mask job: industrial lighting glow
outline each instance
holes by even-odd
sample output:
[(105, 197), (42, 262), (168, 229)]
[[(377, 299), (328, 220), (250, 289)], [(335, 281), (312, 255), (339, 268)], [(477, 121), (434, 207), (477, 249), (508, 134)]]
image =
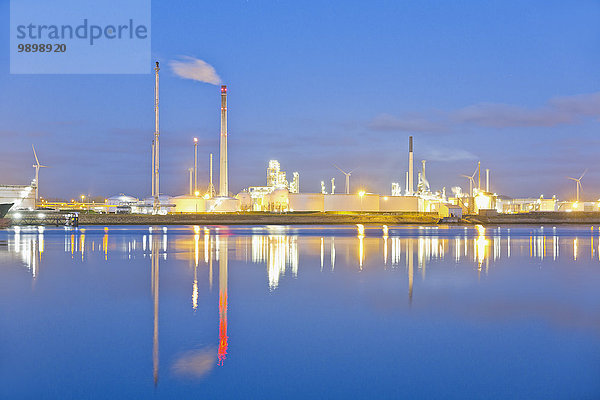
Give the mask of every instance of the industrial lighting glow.
[(194, 140), (195, 144), (196, 143), (198, 142), (198, 138), (195, 137)]
[(209, 199), (210, 197), (210, 196), (208, 193), (204, 195), (203, 198), (205, 199)]
[(194, 193), (196, 197), (198, 197), (200, 193), (198, 192), (200, 191), (195, 191)]
[(361, 197), (364, 197), (366, 193), (365, 191), (359, 191), (358, 195)]

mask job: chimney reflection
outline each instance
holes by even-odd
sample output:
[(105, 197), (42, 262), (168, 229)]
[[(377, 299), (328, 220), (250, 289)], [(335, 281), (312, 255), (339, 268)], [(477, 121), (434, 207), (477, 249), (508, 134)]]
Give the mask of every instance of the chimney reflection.
[(154, 383), (156, 386), (158, 382), (159, 364), (159, 261), (160, 239), (157, 234), (151, 234), (150, 236), (151, 250), (151, 281), (153, 300), (153, 360), (153, 373)]
[(218, 365), (222, 366), (227, 354), (228, 343), (227, 328), (228, 287), (228, 237), (220, 238), (217, 237), (220, 255), (219, 256), (219, 335), (218, 358)]
[(407, 239), (407, 244), (406, 261), (408, 277), (409, 293), (409, 305), (413, 304), (412, 303), (413, 293), (413, 285), (414, 267), (413, 262), (414, 264), (413, 245), (413, 238)]

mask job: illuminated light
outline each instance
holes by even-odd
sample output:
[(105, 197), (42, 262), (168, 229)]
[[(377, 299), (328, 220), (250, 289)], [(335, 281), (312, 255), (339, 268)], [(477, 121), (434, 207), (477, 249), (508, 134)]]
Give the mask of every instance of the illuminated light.
[(364, 235), (364, 231), (365, 229), (363, 224), (357, 224), (358, 234), (359, 235)]
[(198, 197), (200, 193), (198, 192), (200, 191), (195, 191), (194, 194), (197, 198)]
[(44, 214), (42, 213), (38, 213), (38, 218), (42, 218), (43, 219), (44, 218)]
[(384, 236), (388, 236), (388, 234), (389, 230), (387, 225), (383, 225), (383, 234)]
[(198, 138), (195, 137), (194, 140), (194, 142), (198, 143), (196, 142), (198, 142)]
[(481, 236), (485, 235), (485, 227), (484, 227), (481, 225), (476, 225), (476, 228), (478, 232), (478, 235)]
[(209, 199), (210, 197), (210, 196), (208, 193), (204, 195), (203, 198), (205, 199)]
[(578, 202), (574, 202), (572, 206), (573, 209), (577, 209), (579, 205), (578, 206)]
[(360, 198), (361, 196), (361, 198), (365, 196), (366, 192), (364, 191), (359, 191), (358, 194)]
[(388, 200), (388, 196), (384, 196), (383, 198), (385, 202), (386, 201)]

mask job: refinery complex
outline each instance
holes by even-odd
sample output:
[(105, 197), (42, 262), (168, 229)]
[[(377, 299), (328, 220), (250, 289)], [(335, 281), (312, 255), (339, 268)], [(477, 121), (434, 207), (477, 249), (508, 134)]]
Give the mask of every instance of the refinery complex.
[(583, 174), (578, 178), (570, 178), (574, 183), (576, 196), (568, 201), (561, 201), (555, 196), (548, 198), (510, 198), (494, 192), (491, 185), (489, 169), (483, 169), (480, 162), (473, 165), (475, 171), (470, 175), (462, 175), (468, 183), (468, 188), (454, 187), (433, 189), (426, 175), (426, 159), (415, 163), (413, 136), (407, 138), (408, 163), (404, 182), (393, 182), (389, 193), (371, 193), (351, 187), (351, 171), (345, 171), (335, 166), (345, 178), (343, 188), (338, 189), (334, 178), (327, 182), (321, 181), (321, 190), (317, 193), (306, 193), (301, 190), (300, 172), (295, 171), (290, 174), (283, 170), (278, 160), (270, 160), (266, 166), (265, 186), (249, 186), (236, 194), (229, 191), (228, 174), (227, 85), (220, 86), (220, 146), (218, 158), (218, 187), (213, 181), (213, 154), (210, 154), (209, 185), (200, 189), (198, 185), (198, 139), (194, 137), (194, 164), (189, 170), (189, 187), (186, 194), (167, 195), (161, 191), (160, 169), (159, 82), (159, 62), (154, 67), (154, 95), (155, 129), (152, 136), (151, 190), (151, 196), (139, 198), (128, 193), (122, 193), (109, 197), (93, 200), (85, 196), (67, 201), (51, 201), (40, 196), (39, 187), (40, 169), (47, 167), (39, 162), (37, 154), (33, 148), (35, 174), (29, 185), (7, 185), (0, 181), (0, 204), (11, 210), (9, 215), (18, 216), (20, 211), (40, 209), (49, 210), (72, 210), (102, 213), (153, 214), (195, 213), (268, 212), (275, 213), (292, 212), (435, 213), (441, 218), (460, 220), (464, 215), (510, 213), (547, 212), (600, 211), (600, 201), (584, 202), (579, 199)]

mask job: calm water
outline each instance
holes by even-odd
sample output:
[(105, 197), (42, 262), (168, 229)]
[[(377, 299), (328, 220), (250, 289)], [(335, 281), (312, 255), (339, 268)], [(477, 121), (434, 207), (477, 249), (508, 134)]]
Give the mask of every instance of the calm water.
[(600, 227), (556, 227), (466, 228), (368, 227), (363, 231), (356, 227), (189, 227), (92, 227), (69, 230), (55, 228), (0, 231), (0, 398), (329, 398), (552, 398), (563, 399), (600, 398)]

